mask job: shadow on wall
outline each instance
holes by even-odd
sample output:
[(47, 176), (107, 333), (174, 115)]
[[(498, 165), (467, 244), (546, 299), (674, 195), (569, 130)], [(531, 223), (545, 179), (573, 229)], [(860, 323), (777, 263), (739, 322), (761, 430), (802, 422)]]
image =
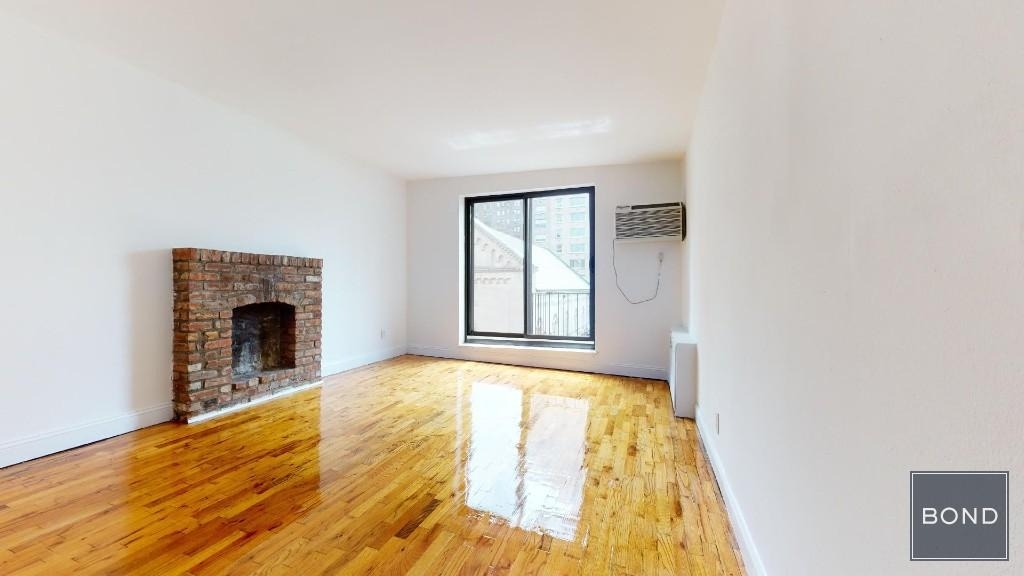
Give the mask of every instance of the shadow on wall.
[(129, 275), (128, 306), (126, 317), (130, 323), (130, 406), (133, 411), (142, 411), (162, 406), (171, 401), (171, 367), (173, 312), (173, 298), (171, 282), (171, 251), (167, 249), (135, 252), (128, 255), (127, 262)]

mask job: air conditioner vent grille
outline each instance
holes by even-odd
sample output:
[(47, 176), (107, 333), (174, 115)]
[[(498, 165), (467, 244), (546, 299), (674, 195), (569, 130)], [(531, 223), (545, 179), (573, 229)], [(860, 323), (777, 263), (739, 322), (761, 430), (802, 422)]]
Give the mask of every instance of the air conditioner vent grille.
[(620, 240), (638, 240), (671, 239), (676, 238), (682, 241), (685, 237), (685, 207), (681, 202), (671, 203), (624, 206), (617, 206), (615, 220), (615, 239)]

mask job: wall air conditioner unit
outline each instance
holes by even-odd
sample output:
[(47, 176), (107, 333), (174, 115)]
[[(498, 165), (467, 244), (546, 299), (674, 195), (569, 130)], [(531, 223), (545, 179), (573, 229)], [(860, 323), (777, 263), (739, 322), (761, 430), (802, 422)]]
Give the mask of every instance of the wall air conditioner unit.
[(616, 207), (615, 222), (615, 241), (646, 241), (678, 239), (680, 241), (684, 240), (686, 235), (686, 218), (685, 205), (681, 202), (647, 204)]

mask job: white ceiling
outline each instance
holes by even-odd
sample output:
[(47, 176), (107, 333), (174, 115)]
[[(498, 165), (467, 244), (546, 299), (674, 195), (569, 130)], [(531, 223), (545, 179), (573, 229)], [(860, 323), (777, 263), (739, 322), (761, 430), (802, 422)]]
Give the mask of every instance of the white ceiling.
[(168, 0), (0, 0), (0, 8), (45, 28), (61, 32), (229, 106), (243, 110), (332, 153), (358, 158), (408, 179), (679, 158), (684, 151), (717, 28), (722, 0)]

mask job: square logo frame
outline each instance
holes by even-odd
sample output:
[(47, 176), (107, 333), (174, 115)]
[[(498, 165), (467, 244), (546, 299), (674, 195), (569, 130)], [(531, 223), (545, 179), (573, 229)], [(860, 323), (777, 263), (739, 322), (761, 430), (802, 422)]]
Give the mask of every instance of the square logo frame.
[[(1008, 517), (1009, 505), (1008, 471), (910, 471), (910, 561), (1009, 561), (1009, 521)], [(915, 535), (916, 515), (918, 508), (915, 498), (915, 479), (923, 476), (935, 476), (961, 483), (970, 481), (965, 477), (1001, 477), (1002, 486), (1001, 503), (1003, 556), (967, 556), (963, 554), (955, 554), (948, 556), (939, 555), (933, 552), (925, 556), (919, 555), (915, 548), (919, 535)], [(942, 523), (946, 525), (955, 524), (958, 516), (954, 513), (954, 522), (947, 522), (945, 516), (946, 508), (942, 509)], [(954, 508), (952, 512), (964, 514), (961, 520), (962, 524), (967, 526), (967, 515), (965, 511), (959, 511)]]

